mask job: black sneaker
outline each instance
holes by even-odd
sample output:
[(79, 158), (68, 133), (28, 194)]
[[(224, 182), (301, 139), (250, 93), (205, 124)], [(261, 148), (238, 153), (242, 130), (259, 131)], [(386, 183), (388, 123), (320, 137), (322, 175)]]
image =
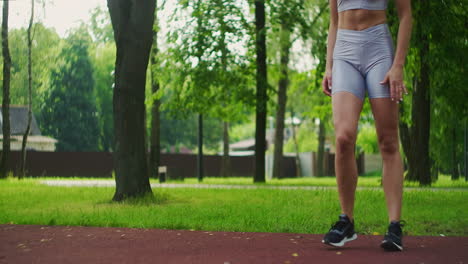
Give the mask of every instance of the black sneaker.
[(404, 226), (404, 222), (402, 221), (392, 221), (389, 225), (387, 233), (386, 233), (382, 242), (381, 245), (382, 248), (388, 251), (401, 251), (403, 250), (402, 237), (402, 227)]
[(333, 225), (322, 241), (325, 244), (337, 247), (342, 247), (345, 243), (356, 239), (357, 235), (354, 230), (354, 223), (350, 221), (350, 219), (345, 215), (343, 214), (339, 216), (339, 220)]

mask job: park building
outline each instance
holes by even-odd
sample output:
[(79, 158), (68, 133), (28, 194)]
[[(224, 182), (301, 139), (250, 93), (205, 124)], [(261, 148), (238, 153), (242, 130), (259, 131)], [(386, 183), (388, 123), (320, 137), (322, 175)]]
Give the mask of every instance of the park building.
[[(11, 139), (10, 142), (10, 147), (12, 151), (21, 151), (22, 146), (23, 136), (27, 128), (28, 118), (28, 107), (19, 105), (10, 105), (10, 135)], [(32, 117), (30, 133), (27, 140), (27, 144), (26, 149), (32, 151), (55, 151), (56, 147), (57, 140), (51, 137), (41, 135), (39, 127), (33, 113)], [(0, 151), (3, 147), (3, 129), (1, 129), (3, 126), (3, 116), (0, 108)]]

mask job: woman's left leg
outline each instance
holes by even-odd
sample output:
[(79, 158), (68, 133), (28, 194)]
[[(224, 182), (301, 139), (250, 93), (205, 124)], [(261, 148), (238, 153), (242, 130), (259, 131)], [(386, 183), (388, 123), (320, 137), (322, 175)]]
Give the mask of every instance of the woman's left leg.
[(398, 104), (389, 98), (375, 98), (370, 100), (372, 111), (374, 116), (379, 146), (383, 161), (383, 183), (387, 206), (389, 219), (390, 222), (395, 221), (400, 221), (403, 189), (403, 166), (401, 156), (399, 150), (398, 119), (399, 120)]

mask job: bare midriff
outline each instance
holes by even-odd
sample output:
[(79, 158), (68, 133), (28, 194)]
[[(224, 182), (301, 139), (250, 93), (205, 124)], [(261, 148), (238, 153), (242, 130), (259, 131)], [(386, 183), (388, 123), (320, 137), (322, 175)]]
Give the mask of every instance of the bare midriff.
[(374, 10), (356, 9), (351, 10), (347, 10), (339, 13), (338, 22), (338, 29), (359, 30), (363, 30), (370, 27), (380, 24), (386, 23), (386, 10)]

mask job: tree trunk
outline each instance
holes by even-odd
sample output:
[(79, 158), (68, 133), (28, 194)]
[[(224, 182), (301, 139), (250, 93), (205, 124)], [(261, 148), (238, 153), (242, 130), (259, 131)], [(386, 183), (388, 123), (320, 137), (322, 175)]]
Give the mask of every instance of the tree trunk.
[(465, 181), (468, 181), (468, 118), (465, 118), (464, 135), (464, 169)]
[(231, 165), (229, 153), (229, 122), (223, 122), (223, 150), (222, 169), (221, 176), (224, 177), (230, 177), (231, 175)]
[[(221, 167), (221, 177), (227, 177), (231, 176), (231, 163), (229, 153), (229, 122), (223, 121), (223, 155)], [(224, 20), (224, 15), (222, 16), (218, 16), (218, 21), (220, 25), (220, 29), (221, 39), (219, 44), (221, 51), (221, 60), (222, 66), (224, 73), (227, 73), (228, 61), (227, 62), (228, 56), (228, 51), (226, 41), (226, 34), (228, 29), (225, 21)], [(222, 0), (217, 3), (220, 6), (222, 6)], [(224, 96), (229, 97), (229, 94)], [(227, 97), (226, 100), (227, 102)]]
[[(432, 181), (430, 171), (431, 165), (429, 155), (430, 118), (430, 67), (427, 59), (429, 55), (429, 41), (428, 36), (422, 33), (422, 23), (418, 22), (417, 34), (420, 46), (419, 54), (420, 62), (419, 77), (416, 81), (414, 86), (412, 116), (413, 125), (410, 131), (411, 135), (412, 154), (409, 157), (409, 167), (410, 171), (407, 178), (410, 180), (418, 181), (422, 185), (430, 185)], [(430, 4), (423, 1), (419, 4), (421, 5), (419, 17), (423, 17), (425, 15), (424, 10), (428, 10), (422, 6)]]
[(317, 176), (325, 176), (324, 168), (325, 166), (324, 162), (325, 146), (325, 139), (326, 131), (325, 124), (324, 120), (320, 120), (319, 127), (319, 134), (318, 138), (319, 142), (318, 146), (317, 165)]
[(256, 123), (255, 146), (255, 169), (254, 182), (265, 182), (265, 162), (266, 140), (266, 131), (267, 99), (267, 80), (266, 49), (266, 39), (265, 16), (265, 0), (255, 0), (255, 13), (256, 35), (256, 70), (257, 68), (256, 77)]
[[(157, 99), (153, 101), (151, 108), (151, 133), (150, 158), (150, 162), (149, 167), (150, 173), (150, 177), (157, 178), (159, 173), (158, 170), (160, 163), (160, 101), (161, 100)], [(158, 44), (157, 40), (158, 34), (157, 1), (157, 0), (156, 1), (155, 23), (153, 27), (153, 41), (151, 53), (150, 64), (152, 94), (157, 93), (160, 87), (159, 81), (158, 81), (155, 67), (159, 64), (157, 62), (158, 48)]]
[(294, 143), (296, 155), (295, 157), (296, 167), (296, 177), (302, 177), (302, 167), (300, 159), (299, 148), (296, 135), (296, 127), (294, 123), (294, 113), (295, 112), (291, 111), (291, 117), (292, 121), (291, 124), (292, 132)]
[(283, 172), (282, 168), (283, 156), (284, 130), (284, 126), (285, 114), (287, 102), (287, 88), (289, 83), (288, 72), (288, 68), (290, 51), (291, 43), (290, 38), (290, 34), (289, 30), (284, 23), (281, 25), (280, 50), (280, 79), (278, 85), (278, 106), (276, 114), (276, 120), (274, 144), (273, 177), (274, 178), (281, 178)]
[(10, 151), (10, 115), (9, 111), (10, 103), (10, 88), (11, 60), (9, 48), (8, 31), (9, 1), (4, 1), (3, 4), (2, 36), (3, 69), (3, 89), (2, 112), (3, 146), (0, 164), (0, 178), (6, 178), (8, 169), (7, 166), (8, 166)]
[(113, 200), (118, 201), (131, 197), (142, 196), (151, 192), (148, 175), (146, 154), (145, 119), (145, 89), (146, 75), (152, 41), (152, 31), (155, 7), (155, 0), (107, 0), (111, 17), (117, 51), (115, 70), (115, 83), (113, 99), (115, 140), (114, 145), (114, 164), (116, 183), (116, 190)]
[(457, 157), (457, 136), (456, 138), (457, 133), (455, 132), (457, 132), (455, 127), (452, 127), (452, 169), (452, 174), (451, 179), (454, 180), (458, 180), (459, 178), (458, 162)]
[[(408, 163), (410, 160), (414, 160), (409, 156), (412, 154), (411, 150), (410, 129), (407, 123), (405, 123), (400, 117), (399, 122), (399, 130), (400, 138), (404, 154), (405, 154), (404, 157), (403, 161), (404, 165), (404, 169), (408, 169)], [(400, 104), (399, 110), (400, 116), (401, 117), (405, 116), (405, 111), (404, 104)], [(408, 170), (406, 178), (407, 177), (409, 177), (410, 170)]]
[(31, 0), (31, 13), (30, 20), (27, 32), (28, 57), (28, 118), (27, 127), (25, 132), (23, 136), (22, 145), (22, 152), (21, 166), (19, 174), (20, 179), (26, 176), (26, 159), (27, 153), (26, 149), (28, 137), (30, 130), (32, 118), (32, 38), (31, 33), (33, 25), (34, 11), (34, 0)]
[(199, 113), (198, 120), (198, 152), (197, 161), (198, 177), (198, 181), (202, 183), (204, 175), (203, 152), (203, 115)]

